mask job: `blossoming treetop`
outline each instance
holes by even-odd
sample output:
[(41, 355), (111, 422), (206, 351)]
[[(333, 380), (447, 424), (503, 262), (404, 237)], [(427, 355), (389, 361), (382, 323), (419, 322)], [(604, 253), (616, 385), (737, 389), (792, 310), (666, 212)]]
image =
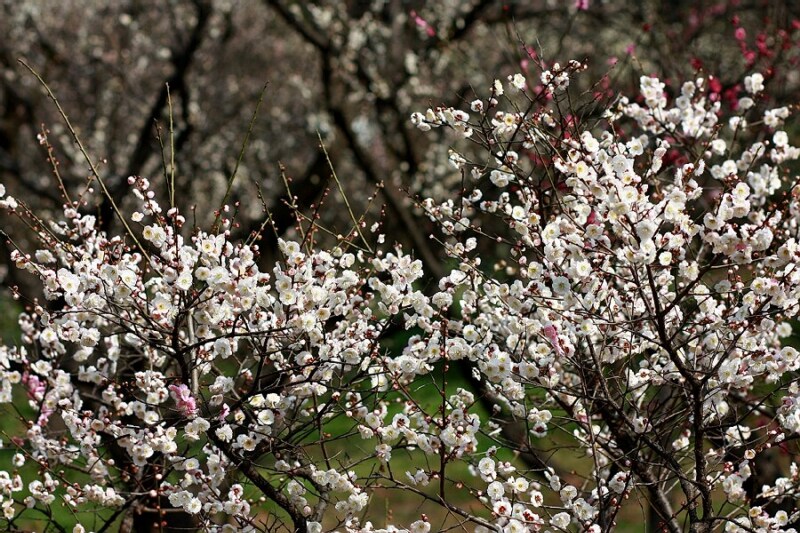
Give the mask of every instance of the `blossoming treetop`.
[[(705, 79), (685, 82), (673, 99), (657, 78), (641, 77), (641, 97), (604, 108), (588, 93), (574, 96), (567, 88), (585, 65), (575, 61), (542, 69), (537, 80), (521, 74), (496, 82), (466, 109), (433, 108), (410, 117), (421, 130), (446, 127), (455, 133), (449, 161), (462, 176), (461, 192), (450, 199), (421, 199), (419, 206), (440, 228), (440, 245), (452, 259), (450, 271), (428, 283), (421, 261), (357, 219), (353, 230), (328, 249), (314, 244), (324, 228), (309, 222), (294, 240), (279, 240), (282, 259), (269, 272), (259, 269), (257, 239), (235, 242), (229, 237), (235, 211), (222, 209), (218, 232), (189, 227), (176, 205), (162, 208), (145, 177), (128, 179), (139, 210), (124, 217), (131, 233), (108, 236), (83, 209), (86, 199), (66, 197), (63, 220), (46, 222), (6, 195), (1, 207), (27, 221), (42, 245), (38, 250), (12, 252), (17, 266), (40, 278), (46, 302), (32, 302), (20, 317), (21, 343), (0, 348), (0, 399), (10, 411), (23, 390), (32, 409), (16, 411), (26, 424), (3, 440), (16, 450), (13, 467), (0, 473), (1, 504), (8, 524), (39, 517), (54, 523), (53, 510), (64, 505), (74, 513), (75, 531), (110, 529), (118, 520), (225, 531), (436, 531), (458, 524), (473, 531), (612, 531), (625, 509), (646, 501), (652, 524), (669, 531), (789, 531), (797, 520), (795, 443), (800, 427), (799, 352), (785, 344), (797, 311), (800, 277), (797, 270), (798, 186), (785, 164), (800, 155), (781, 127), (789, 109), (758, 109), (763, 76), (749, 75), (735, 113), (710, 98)], [(395, 526), (369, 508), (372, 496), (397, 489), (426, 511)], [(791, 475), (767, 478), (762, 466), (776, 446), (787, 452)], [(411, 333), (400, 349), (388, 346), (399, 328)], [(490, 245), (498, 251), (495, 266), (482, 262)]]

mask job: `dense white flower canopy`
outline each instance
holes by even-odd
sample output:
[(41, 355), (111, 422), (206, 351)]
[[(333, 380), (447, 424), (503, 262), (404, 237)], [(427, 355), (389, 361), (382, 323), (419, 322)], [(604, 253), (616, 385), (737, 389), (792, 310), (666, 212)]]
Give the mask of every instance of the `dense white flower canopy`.
[[(33, 305), (20, 317), (22, 340), (0, 349), (0, 401), (10, 407), (23, 390), (34, 413), (24, 430), (4, 443), (17, 448), (14, 469), (0, 472), (0, 491), (6, 520), (62, 502), (76, 510), (126, 508), (151, 492), (210, 531), (267, 530), (279, 521), (298, 531), (431, 531), (427, 516), (406, 524), (373, 525), (366, 517), (373, 494), (401, 489), (478, 531), (608, 531), (629, 498), (645, 498), (665, 529), (680, 532), (684, 520), (695, 531), (789, 531), (797, 512), (779, 507), (797, 493), (797, 473), (749, 489), (756, 457), (796, 439), (800, 431), (800, 392), (795, 379), (800, 363), (797, 350), (785, 343), (798, 308), (798, 184), (786, 165), (800, 156), (782, 125), (788, 109), (760, 109), (752, 102), (765, 87), (758, 72), (746, 77), (739, 112), (728, 116), (708, 97), (704, 78), (686, 82), (671, 96), (657, 78), (642, 76), (640, 98), (619, 100), (599, 118), (581, 123), (567, 89), (585, 65), (573, 61), (543, 70), (536, 82), (518, 73), (487, 88), (486, 96), (460, 108), (431, 108), (410, 116), (419, 129), (449, 128), (453, 134), (448, 160), (462, 176), (463, 188), (450, 199), (420, 199), (419, 206), (441, 231), (437, 239), (452, 261), (446, 274), (433, 280), (415, 255), (373, 233), (355, 231), (328, 250), (314, 245), (313, 230), (296, 240), (279, 240), (282, 258), (269, 272), (259, 268), (257, 241), (236, 242), (229, 236), (233, 215), (223, 209), (217, 230), (189, 229), (179, 208), (160, 206), (146, 178), (130, 177), (129, 184), (140, 205), (128, 218), (137, 235), (107, 235), (77, 202), (66, 206), (61, 221), (41, 221), (11, 197), (3, 196), (0, 206), (30, 222), (42, 248), (12, 252), (17, 267), (38, 276), (50, 305)], [(583, 472), (560, 471), (540, 454), (549, 438), (583, 458)], [(501, 259), (494, 268), (481, 259), (490, 244)], [(398, 471), (398, 457), (415, 457), (417, 468)], [(452, 386), (456, 372), (466, 369), (468, 386)], [(435, 387), (436, 403), (421, 400), (423, 387)], [(408, 332), (398, 348), (387, 343), (400, 329)]]

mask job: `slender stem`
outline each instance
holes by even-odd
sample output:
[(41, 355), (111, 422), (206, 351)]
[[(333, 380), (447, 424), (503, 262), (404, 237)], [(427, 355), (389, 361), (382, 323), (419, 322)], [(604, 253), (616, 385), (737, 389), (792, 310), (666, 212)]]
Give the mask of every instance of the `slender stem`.
[(170, 159), (169, 180), (169, 199), (171, 208), (175, 208), (175, 153), (174, 134), (173, 113), (173, 109), (169, 84), (166, 83), (169, 122)]
[(219, 228), (219, 224), (223, 208), (228, 200), (234, 182), (248, 145), (258, 114), (259, 109), (263, 101), (268, 85), (266, 83), (263, 87), (253, 113), (235, 165), (230, 178), (228, 179), (226, 191), (215, 217), (212, 233), (216, 233)]
[(367, 249), (372, 253), (372, 248), (370, 247), (361, 230), (361, 225), (363, 218), (357, 219), (350, 205), (348, 198), (336, 173), (326, 148), (318, 130), (317, 134), (320, 144), (329, 166), (333, 178), (336, 183), (352, 221), (353, 221), (356, 230)]
[(89, 165), (92, 175), (96, 178), (102, 189), (104, 194), (108, 199), (111, 204), (113, 210), (123, 225), (126, 232), (134, 242), (137, 248), (149, 263), (150, 259), (149, 255), (127, 223), (105, 183), (79, 137), (77, 133), (55, 95), (41, 76), (27, 63), (22, 59), (18, 59), (19, 63), (23, 65), (39, 82), (45, 90), (48, 96), (54, 103), (61, 117), (85, 160)]

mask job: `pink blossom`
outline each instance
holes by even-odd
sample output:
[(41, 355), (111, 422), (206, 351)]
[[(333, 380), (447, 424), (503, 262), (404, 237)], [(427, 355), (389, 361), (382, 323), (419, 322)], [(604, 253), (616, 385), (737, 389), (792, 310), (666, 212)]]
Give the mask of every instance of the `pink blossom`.
[(558, 334), (555, 325), (552, 324), (545, 326), (542, 330), (543, 333), (553, 346), (557, 354), (562, 355), (562, 350)]
[(197, 411), (196, 401), (188, 387), (184, 384), (177, 385), (171, 384), (168, 389), (172, 392), (172, 397), (176, 402), (178, 410), (184, 415), (190, 417), (195, 415)]
[(46, 391), (46, 384), (35, 375), (31, 375), (26, 371), (22, 377), (22, 381), (27, 387), (27, 395), (32, 400), (39, 401), (43, 398)]
[[(26, 370), (22, 377), (22, 381), (26, 386), (28, 396), (32, 401), (41, 402), (44, 398), (47, 388), (46, 382), (40, 379), (38, 376), (29, 374)], [(43, 402), (40, 409), (40, 415), (37, 420), (36, 424), (43, 427), (49, 419), (49, 416), (55, 411), (52, 407), (47, 407)]]
[(413, 9), (410, 14), (416, 25), (424, 30), (429, 37), (434, 37), (436, 34), (436, 30), (424, 19), (415, 11)]

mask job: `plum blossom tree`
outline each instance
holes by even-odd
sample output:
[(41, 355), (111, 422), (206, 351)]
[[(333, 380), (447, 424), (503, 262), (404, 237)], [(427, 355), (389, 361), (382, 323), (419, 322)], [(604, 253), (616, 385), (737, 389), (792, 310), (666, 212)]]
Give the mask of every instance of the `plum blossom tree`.
[[(565, 511), (551, 515), (549, 525), (565, 529), (570, 523), (599, 531), (612, 527), (621, 495), (638, 486), (648, 500), (657, 526), (672, 531), (739, 531), (781, 529), (797, 520), (792, 502), (792, 477), (769, 478), (759, 460), (776, 444), (788, 451), (796, 435), (791, 428), (796, 350), (780, 342), (791, 334), (790, 320), (797, 313), (794, 288), (797, 179), (781, 168), (800, 154), (781, 127), (789, 109), (754, 110), (754, 99), (764, 90), (762, 74), (747, 76), (734, 116), (724, 117), (720, 102), (709, 101), (704, 78), (684, 83), (671, 102), (658, 78), (641, 77), (641, 98), (633, 104), (624, 98), (606, 112), (604, 132), (579, 121), (565, 89), (579, 62), (541, 72), (541, 84), (531, 90), (517, 76), (495, 84), (488, 102), (472, 102), (477, 119), (452, 109), (430, 109), (411, 118), (423, 130), (447, 125), (480, 147), (481, 160), (454, 153), (450, 160), (465, 174), (465, 189), (460, 199), (424, 205), (449, 237), (448, 250), (464, 264), (469, 264), (469, 233), (494, 240), (508, 249), (507, 281), (478, 277), (481, 288), (461, 303), (462, 334), (478, 347), (477, 370), (512, 416), (529, 420), (533, 437), (542, 438), (555, 412), (570, 423), (569, 431), (593, 460), (595, 469), (574, 489), (547, 471), (550, 489), (559, 492)], [(495, 501), (508, 506), (506, 528), (517, 519), (505, 493), (498, 492)], [(503, 231), (489, 225), (487, 218), (500, 219)], [(485, 481), (494, 473), (487, 461)], [(670, 493), (681, 492), (679, 503)]]
[[(641, 76), (639, 96), (605, 102), (593, 91), (569, 91), (585, 63), (538, 65), (493, 83), (464, 109), (445, 106), (414, 112), (409, 122), (421, 130), (446, 129), (453, 143), (446, 161), (461, 175), (459, 193), (450, 198), (420, 198), (418, 207), (438, 228), (433, 240), (450, 259), (448, 270), (426, 287), (424, 263), (383, 234), (381, 224), (352, 214), (352, 229), (329, 246), (318, 244), (326, 228), (314, 218), (300, 226), (298, 239), (278, 239), (281, 257), (270, 269), (261, 269), (257, 238), (235, 239), (237, 205), (223, 206), (211, 228), (191, 227), (173, 199), (161, 203), (148, 178), (127, 178), (134, 210), (115, 209), (125, 231), (109, 234), (83, 209), (90, 196), (63, 189), (63, 217), (47, 221), (4, 191), (0, 207), (27, 224), (39, 246), (12, 251), (13, 264), (38, 278), (46, 301), (31, 300), (19, 319), (22, 337), (0, 348), (0, 403), (22, 423), (5, 429), (3, 445), (14, 450), (13, 464), (0, 472), (1, 505), (8, 530), (36, 519), (57, 530), (91, 531), (191, 528), (212, 531), (436, 531), (454, 527), (478, 531), (613, 531), (624, 514), (646, 502), (651, 526), (666, 531), (795, 531), (800, 390), (796, 381), (800, 355), (789, 343), (800, 291), (797, 263), (800, 184), (789, 165), (800, 156), (783, 127), (791, 109), (762, 107), (765, 77), (756, 71), (745, 78), (735, 106), (711, 97), (708, 79), (695, 77), (672, 92), (657, 78)], [(385, 493), (400, 493), (417, 502), (418, 516), (400, 524), (371, 508), (371, 501)], [(104, 188), (101, 171), (78, 143), (97, 183)], [(481, 251), (492, 245), (497, 251), (497, 264), (484, 264)], [(786, 465), (773, 476), (765, 466), (770, 459)], [(72, 515), (66, 527), (54, 515), (65, 507)]]

